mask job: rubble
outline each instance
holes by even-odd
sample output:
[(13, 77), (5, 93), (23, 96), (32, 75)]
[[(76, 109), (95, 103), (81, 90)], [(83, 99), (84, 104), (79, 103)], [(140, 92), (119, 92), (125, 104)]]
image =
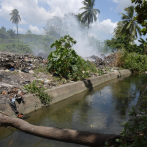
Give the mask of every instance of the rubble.
[(39, 56), (40, 57), (36, 57), (32, 55), (20, 55), (12, 53), (2, 52), (0, 54), (0, 67), (1, 71), (2, 69), (4, 70), (9, 69), (11, 71), (18, 70), (20, 69), (25, 72), (27, 71), (27, 74), (29, 70), (33, 70), (37, 68), (40, 65), (46, 65), (47, 63), (47, 61), (43, 58)]
[(8, 86), (4, 85), (6, 86), (2, 85), (0, 87), (0, 104), (3, 103), (9, 102), (10, 101), (15, 97), (17, 99), (18, 99), (22, 98), (24, 94), (22, 90), (20, 90), (20, 88), (15, 86), (9, 85), (10, 86), (6, 85)]
[[(22, 89), (23, 86), (30, 83), (35, 80), (41, 81), (43, 82), (43, 86), (47, 88), (47, 89), (63, 84), (70, 82), (74, 82), (73, 81), (69, 81), (65, 79), (62, 79), (62, 81), (60, 81), (60, 77), (56, 77), (56, 75), (46, 74), (42, 72), (35, 72), (35, 69), (38, 69), (38, 67), (46, 67), (48, 62), (43, 58), (41, 57), (36, 57), (32, 55), (21, 55), (10, 53), (5, 52), (1, 53), (0, 51), (0, 104), (3, 103), (9, 102), (13, 99), (18, 99), (23, 98), (23, 97), (27, 92), (26, 90)], [(99, 57), (94, 55), (89, 57), (87, 57), (87, 59), (96, 64), (98, 68), (104, 70), (104, 67), (108, 66), (111, 67), (115, 67), (116, 65), (116, 60), (117, 56), (115, 52), (107, 57), (103, 55), (104, 56), (101, 55), (102, 58)], [(90, 76), (93, 77), (100, 75), (98, 74), (90, 73)]]
[(117, 65), (117, 53), (113, 53), (113, 54), (108, 55), (110, 56), (104, 57), (104, 60), (105, 66), (114, 67), (118, 66)]
[(116, 67), (117, 65), (117, 61), (116, 63), (117, 58), (117, 54), (115, 53), (111, 54), (108, 56), (104, 56), (103, 54), (103, 59), (97, 56), (93, 55), (89, 57), (85, 58), (88, 60), (94, 63), (98, 68), (103, 69), (105, 67)]

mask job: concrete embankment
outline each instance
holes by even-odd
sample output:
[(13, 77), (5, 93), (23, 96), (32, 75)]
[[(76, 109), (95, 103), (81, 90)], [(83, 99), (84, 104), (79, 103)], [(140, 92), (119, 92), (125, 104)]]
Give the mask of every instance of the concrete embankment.
[[(108, 73), (110, 74), (105, 74), (102, 76), (92, 78), (84, 80), (85, 81), (79, 81), (71, 83), (69, 83), (62, 85), (59, 86), (48, 90), (47, 91), (49, 95), (53, 96), (53, 98), (51, 104), (53, 104), (63, 100), (72, 96), (80, 93), (86, 90), (92, 91), (90, 90), (94, 89), (92, 88), (99, 85), (103, 83), (120, 77), (126, 75), (130, 75), (132, 72), (129, 70), (121, 70), (117, 71), (117, 70), (113, 72)], [(16, 100), (16, 105), (19, 112), (25, 114), (26, 114), (40, 108), (44, 106), (40, 101), (38, 97), (34, 96), (33, 94), (29, 94), (24, 97), (26, 103), (24, 106), (21, 102), (20, 105)], [(0, 111), (2, 111), (7, 114), (11, 116), (14, 116), (14, 112), (11, 109), (11, 108), (8, 103), (4, 104), (0, 104)]]

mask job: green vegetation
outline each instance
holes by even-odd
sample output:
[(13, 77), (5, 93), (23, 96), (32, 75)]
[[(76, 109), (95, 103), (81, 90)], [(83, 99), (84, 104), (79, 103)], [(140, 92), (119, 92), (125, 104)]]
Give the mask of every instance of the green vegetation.
[(34, 80), (33, 82), (28, 85), (25, 85), (24, 87), (29, 93), (33, 93), (37, 95), (35, 96), (38, 96), (43, 104), (45, 105), (49, 105), (52, 99), (53, 98), (49, 95), (48, 94), (48, 93), (44, 91), (45, 89), (43, 85), (43, 82), (42, 81)]
[(147, 31), (147, 1), (145, 0), (131, 0), (133, 4), (134, 2), (136, 4), (135, 9), (137, 13), (136, 19), (138, 23), (140, 23), (143, 28), (142, 31), (143, 35), (146, 35)]
[[(137, 112), (133, 106), (131, 110), (129, 113), (129, 114), (131, 118), (128, 122), (124, 122), (122, 125), (124, 126), (124, 128), (121, 133), (122, 139), (116, 141), (120, 142), (121, 145), (118, 147), (145, 147), (147, 144), (147, 131), (146, 133), (147, 127), (147, 108), (139, 108), (141, 109)], [(129, 140), (131, 141), (128, 141)]]
[(143, 55), (136, 53), (129, 53), (125, 58), (123, 67), (129, 69), (133, 70), (134, 71), (139, 71), (137, 72), (141, 71), (139, 72), (147, 71), (147, 55)]
[(6, 44), (2, 43), (1, 45), (0, 43), (0, 51), (12, 52), (20, 54), (23, 54), (32, 53), (32, 50), (30, 49), (28, 45), (19, 43), (12, 43)]
[(135, 18), (134, 13), (134, 6), (130, 6), (124, 9), (126, 12), (126, 14), (122, 13), (119, 13), (123, 16), (121, 17), (122, 21), (122, 25), (123, 23), (121, 30), (120, 28), (120, 33), (119, 33), (120, 35), (125, 34), (130, 34), (128, 35), (133, 37), (133, 38), (137, 37), (137, 31), (141, 37), (141, 29), (138, 25)]
[(140, 40), (137, 40), (141, 43), (140, 45), (136, 45), (134, 42), (136, 38), (137, 39), (137, 32), (140, 36), (141, 34), (141, 29), (137, 23), (137, 19), (136, 16), (132, 16), (134, 15), (134, 6), (130, 6), (130, 7), (123, 9), (127, 12), (125, 13), (127, 14), (121, 13), (122, 17), (122, 21), (121, 21), (117, 23), (117, 27), (114, 30), (114, 36), (111, 40), (107, 40), (106, 42), (108, 46), (114, 50), (115, 50), (119, 51), (118, 56), (119, 54), (119, 64), (121, 67), (130, 69), (134, 71), (141, 72), (142, 72), (147, 70), (147, 41), (143, 40), (145, 39), (140, 38)]
[(41, 35), (37, 35), (30, 33), (32, 32), (28, 30), (26, 34), (19, 34), (19, 44), (16, 38), (15, 30), (14, 32), (12, 29), (6, 30), (6, 28), (5, 27), (1, 27), (0, 32), (0, 51), (4, 51), (16, 53), (21, 54), (25, 54), (29, 53), (30, 54), (38, 52), (39, 52), (41, 49), (44, 54), (48, 54), (55, 49), (51, 49), (50, 46), (56, 39), (53, 37), (46, 35), (45, 36)]
[(38, 74), (39, 72), (47, 74), (49, 74), (48, 71), (47, 67), (46, 66), (42, 66), (40, 65), (39, 67), (34, 70), (34, 73)]
[(52, 47), (56, 46), (56, 50), (55, 51), (50, 53), (48, 57), (48, 61), (49, 61), (48, 65), (48, 69), (49, 71), (57, 74), (60, 75), (61, 78), (64, 77), (68, 79), (76, 80), (80, 80), (84, 79), (88, 77), (90, 72), (97, 72), (96, 66), (91, 64), (91, 62), (87, 62), (79, 56), (78, 55), (75, 51), (71, 48), (73, 44), (77, 43), (76, 42), (73, 38), (68, 35), (62, 37), (58, 40), (57, 40), (50, 46)]

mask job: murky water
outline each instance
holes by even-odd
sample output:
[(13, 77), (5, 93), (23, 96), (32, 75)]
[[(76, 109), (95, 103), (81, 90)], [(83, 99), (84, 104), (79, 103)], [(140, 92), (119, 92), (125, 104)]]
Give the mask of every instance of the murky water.
[[(55, 127), (72, 129), (86, 131), (99, 132), (104, 133), (119, 134), (123, 127), (119, 125), (128, 120), (128, 112), (131, 107), (137, 103), (139, 96), (140, 92), (140, 88), (144, 81), (144, 75), (132, 75), (132, 76), (124, 78), (118, 80), (116, 79), (101, 85), (95, 88), (91, 92), (87, 91), (63, 101), (53, 105), (48, 108), (44, 108), (36, 111), (29, 114), (30, 118), (26, 120), (34, 125)], [(0, 128), (0, 147), (48, 147), (46, 146), (53, 147), (83, 147), (80, 145), (66, 143), (44, 139), (30, 135), (24, 133), (20, 131), (13, 128)]]

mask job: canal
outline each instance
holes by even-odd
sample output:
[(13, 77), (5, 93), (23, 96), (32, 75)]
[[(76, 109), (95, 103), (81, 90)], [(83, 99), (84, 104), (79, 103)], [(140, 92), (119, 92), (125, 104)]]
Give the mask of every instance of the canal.
[[(123, 128), (120, 124), (128, 120), (129, 118), (128, 113), (132, 106), (137, 104), (140, 94), (140, 87), (144, 84), (146, 75), (142, 74), (135, 74), (128, 77), (123, 77), (119, 79), (116, 79), (100, 85), (94, 88), (90, 91), (86, 91), (78, 95), (76, 95), (60, 102), (52, 105), (49, 107), (40, 109), (27, 115), (29, 117), (26, 121), (35, 125), (44, 126), (63, 128), (95, 132), (111, 134), (119, 134)], [(53, 147), (83, 147), (82, 145), (78, 145), (70, 143), (67, 143), (45, 139), (26, 134), (14, 128), (8, 128), (0, 127), (0, 147), (48, 147), (46, 146)]]

